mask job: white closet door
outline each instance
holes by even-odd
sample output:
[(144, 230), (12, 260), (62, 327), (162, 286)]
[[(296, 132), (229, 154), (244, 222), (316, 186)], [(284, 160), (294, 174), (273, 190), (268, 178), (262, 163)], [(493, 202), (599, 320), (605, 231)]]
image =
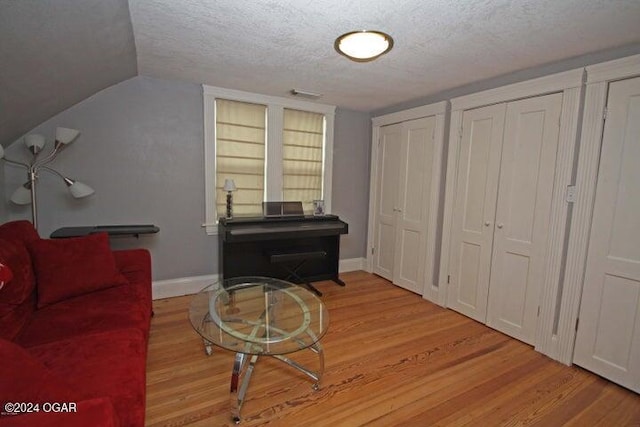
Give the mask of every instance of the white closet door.
[(378, 151), (378, 173), (374, 236), (375, 246), (373, 272), (391, 281), (393, 280), (395, 253), (397, 200), (401, 154), (402, 136), (402, 124), (380, 127), (380, 139)]
[(640, 77), (611, 83), (609, 89), (608, 112), (604, 130), (594, 209), (574, 357), (574, 362), (636, 392), (640, 391)]
[(458, 159), (458, 168), (452, 224), (449, 285), (447, 299), (447, 306), (478, 321), (485, 322), (486, 318), (495, 212), (506, 105), (500, 104), (463, 112), (463, 126)]
[(545, 275), (545, 256), (549, 233), (549, 219), (552, 198), (562, 99), (562, 94), (552, 94), (509, 103), (507, 107), (497, 203), (487, 318), (488, 325), (526, 343), (533, 344), (536, 330), (540, 293)]
[(397, 220), (393, 282), (398, 285), (415, 293), (422, 294), (424, 285), (423, 281), (424, 277), (428, 222), (430, 209), (429, 200), (434, 159), (433, 154), (433, 139), (435, 124), (435, 117), (430, 117), (403, 122), (403, 142), (401, 150), (400, 173), (396, 214)]

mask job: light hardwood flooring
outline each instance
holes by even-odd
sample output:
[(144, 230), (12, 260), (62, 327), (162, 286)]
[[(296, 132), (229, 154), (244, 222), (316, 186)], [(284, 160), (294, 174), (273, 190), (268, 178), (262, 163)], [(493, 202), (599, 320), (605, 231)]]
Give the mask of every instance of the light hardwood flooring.
[[(330, 327), (322, 342), (325, 352), (325, 373), (320, 391), (313, 391), (310, 379), (279, 361), (266, 357), (258, 360), (247, 394), (241, 426), (434, 426), (438, 425), (473, 426), (533, 425), (552, 426), (640, 426), (640, 396), (578, 367), (567, 367), (534, 351), (531, 347), (450, 310), (439, 307), (374, 275), (362, 272), (341, 274), (348, 286), (342, 288), (330, 282), (317, 283), (330, 314)], [(147, 403), (146, 422), (148, 426), (230, 426), (229, 381), (234, 354), (216, 347), (212, 356), (205, 356), (201, 339), (192, 329), (187, 316), (190, 296), (154, 301), (155, 316), (152, 321), (147, 368)], [(312, 352), (304, 351), (291, 356), (315, 368), (318, 360)]]

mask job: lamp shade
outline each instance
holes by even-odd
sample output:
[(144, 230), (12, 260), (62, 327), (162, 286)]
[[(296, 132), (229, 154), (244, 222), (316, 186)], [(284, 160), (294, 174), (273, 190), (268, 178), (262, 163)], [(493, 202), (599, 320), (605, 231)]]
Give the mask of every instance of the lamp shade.
[(68, 188), (72, 196), (77, 199), (87, 197), (95, 193), (95, 190), (90, 187), (82, 182), (70, 180), (72, 181), (71, 185), (68, 185)]
[(41, 151), (44, 147), (46, 141), (44, 136), (39, 134), (31, 134), (24, 137), (24, 142), (26, 146), (32, 153), (36, 154)]
[(14, 204), (21, 205), (28, 205), (32, 203), (30, 187), (30, 183), (27, 182), (16, 189), (13, 193), (10, 199)]
[(235, 183), (233, 179), (225, 179), (224, 190), (225, 191), (229, 192), (234, 191), (236, 191), (236, 187)]
[(56, 141), (60, 143), (65, 145), (70, 143), (77, 138), (80, 133), (78, 130), (60, 127), (56, 128)]

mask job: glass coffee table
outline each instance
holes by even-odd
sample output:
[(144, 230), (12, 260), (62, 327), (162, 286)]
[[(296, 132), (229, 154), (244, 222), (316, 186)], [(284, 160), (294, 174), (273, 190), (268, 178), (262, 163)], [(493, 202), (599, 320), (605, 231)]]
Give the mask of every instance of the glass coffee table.
[[(230, 390), (232, 419), (236, 423), (240, 423), (240, 412), (254, 366), (260, 356), (270, 356), (282, 361), (313, 379), (313, 388), (318, 391), (324, 368), (324, 356), (320, 340), (327, 330), (329, 323), (328, 311), (321, 300), (313, 293), (302, 287), (279, 279), (260, 277), (240, 277), (219, 282), (206, 287), (192, 298), (189, 313), (191, 324), (203, 339), (206, 353), (211, 356), (213, 346), (218, 346), (236, 353), (231, 378)], [(287, 355), (307, 348), (319, 356), (319, 369), (314, 371), (290, 359)]]

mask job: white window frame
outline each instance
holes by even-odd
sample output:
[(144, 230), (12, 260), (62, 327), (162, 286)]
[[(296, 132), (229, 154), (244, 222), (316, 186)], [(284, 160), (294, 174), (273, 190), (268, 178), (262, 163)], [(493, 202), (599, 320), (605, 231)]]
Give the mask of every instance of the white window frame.
[(215, 104), (216, 98), (265, 105), (267, 109), (266, 134), (266, 161), (268, 165), (266, 172), (266, 200), (280, 201), (282, 197), (282, 172), (283, 120), (284, 108), (320, 113), (325, 116), (325, 143), (323, 153), (323, 195), (326, 213), (331, 213), (333, 149), (335, 106), (247, 92), (211, 86), (203, 84), (204, 121), (205, 194), (205, 220), (204, 227), (208, 235), (217, 235), (216, 188), (216, 133)]

